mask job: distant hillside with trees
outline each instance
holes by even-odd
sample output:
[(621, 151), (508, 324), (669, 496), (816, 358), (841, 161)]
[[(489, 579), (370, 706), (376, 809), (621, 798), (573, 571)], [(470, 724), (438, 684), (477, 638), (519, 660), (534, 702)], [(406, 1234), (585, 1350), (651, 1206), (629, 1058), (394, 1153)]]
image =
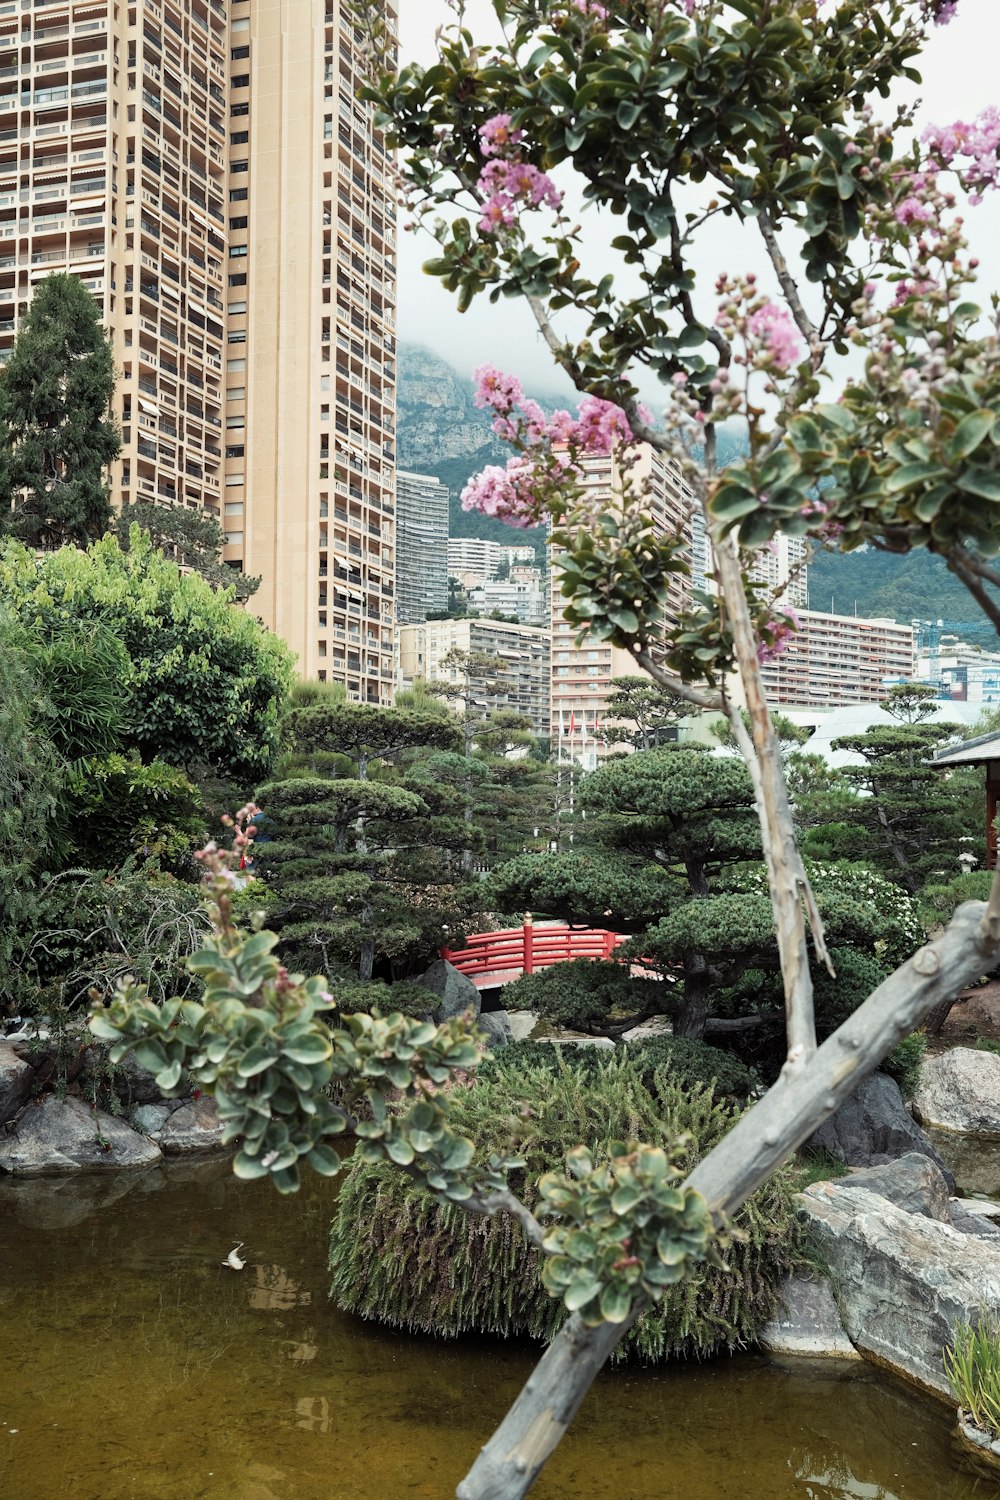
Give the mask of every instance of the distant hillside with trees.
[(901, 556), (868, 548), (848, 554), (819, 554), (809, 566), (809, 600), (811, 609), (863, 616), (886, 616), (904, 624), (916, 619), (940, 619), (964, 639), (990, 649), (1000, 649), (996, 630), (974, 603), (965, 587), (949, 572), (942, 557), (919, 550)]

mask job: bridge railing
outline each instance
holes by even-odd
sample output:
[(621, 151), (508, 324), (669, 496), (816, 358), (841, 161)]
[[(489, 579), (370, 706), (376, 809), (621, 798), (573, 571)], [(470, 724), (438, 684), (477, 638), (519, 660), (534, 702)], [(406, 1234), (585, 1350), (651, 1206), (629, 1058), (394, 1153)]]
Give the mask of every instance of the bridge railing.
[(441, 948), (441, 956), (471, 979), (488, 974), (518, 971), (528, 974), (545, 967), (579, 958), (595, 960), (609, 958), (617, 946), (626, 940), (623, 935), (604, 929), (581, 928), (555, 922), (537, 926), (526, 920), (520, 927), (501, 931), (470, 935), (462, 949)]

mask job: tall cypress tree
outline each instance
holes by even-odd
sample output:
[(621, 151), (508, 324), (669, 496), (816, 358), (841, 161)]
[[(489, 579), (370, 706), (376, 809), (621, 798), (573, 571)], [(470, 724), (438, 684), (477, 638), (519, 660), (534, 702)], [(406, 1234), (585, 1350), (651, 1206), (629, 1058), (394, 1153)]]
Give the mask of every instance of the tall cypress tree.
[(14, 534), (30, 547), (52, 549), (68, 543), (85, 546), (105, 533), (111, 516), (106, 469), (120, 451), (119, 431), (109, 412), (115, 381), (112, 351), (93, 296), (75, 276), (60, 272), (39, 283), (0, 380), (0, 531)]

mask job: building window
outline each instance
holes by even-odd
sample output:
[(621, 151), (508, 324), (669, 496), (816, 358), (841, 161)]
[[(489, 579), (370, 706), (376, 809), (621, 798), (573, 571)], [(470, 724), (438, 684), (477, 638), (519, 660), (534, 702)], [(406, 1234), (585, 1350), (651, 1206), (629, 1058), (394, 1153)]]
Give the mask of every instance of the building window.
[(227, 388), (227, 401), (245, 400), (245, 387)]
[(248, 246), (244, 244), (242, 245), (237, 244), (229, 246), (229, 258), (245, 258), (248, 254)]
[(231, 202), (240, 202), (248, 200), (248, 189), (244, 187), (232, 189), (228, 197)]
[(235, 145), (248, 143), (249, 139), (249, 132), (245, 130), (231, 132), (230, 137), (231, 144)]
[(248, 217), (245, 215), (230, 217), (229, 222), (229, 226), (230, 230), (246, 229), (248, 226)]
[(234, 88), (245, 88), (250, 86), (250, 74), (244, 74), (234, 75), (231, 80), (231, 86)]
[(249, 163), (247, 159), (240, 161), (233, 161), (230, 165), (230, 169), (233, 174), (247, 173), (249, 169)]
[(226, 445), (225, 455), (227, 459), (240, 458), (244, 456), (245, 448), (243, 444)]
[(231, 49), (231, 60), (239, 60), (248, 59), (250, 56), (250, 49), (249, 45), (242, 45)]
[(249, 102), (242, 102), (233, 104), (230, 111), (231, 117), (244, 117), (249, 115)]
[(231, 274), (227, 278), (227, 283), (230, 287), (247, 286), (247, 277), (246, 273)]

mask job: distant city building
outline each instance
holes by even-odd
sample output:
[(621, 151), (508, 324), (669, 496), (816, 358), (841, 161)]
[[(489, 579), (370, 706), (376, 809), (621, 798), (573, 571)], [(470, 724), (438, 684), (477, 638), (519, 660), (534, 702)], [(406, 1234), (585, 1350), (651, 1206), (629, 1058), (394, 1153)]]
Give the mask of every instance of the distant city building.
[(792, 705), (803, 708), (877, 703), (890, 683), (913, 678), (914, 666), (913, 628), (888, 619), (869, 619), (804, 610), (799, 614), (799, 627), (784, 650), (772, 660), (762, 663), (762, 674), (765, 690), (772, 705)]
[(934, 685), (941, 700), (989, 705), (1000, 702), (1000, 653), (987, 651), (949, 636), (940, 641), (933, 650), (924, 649), (917, 657), (914, 680)]
[(435, 477), (396, 470), (396, 589), (397, 617), (400, 625), (421, 622), (429, 615), (448, 608), (448, 556), (449, 489)]
[[(775, 599), (795, 609), (806, 608), (808, 604), (808, 584), (806, 560), (809, 545), (805, 538), (792, 538), (779, 533), (769, 546), (759, 550), (749, 571), (751, 581), (764, 585)], [(698, 506), (693, 512), (691, 522), (692, 544), (692, 568), (696, 585), (700, 587), (708, 582), (714, 589), (714, 568), (709, 540), (703, 512)]]
[[(401, 626), (399, 633), (399, 674), (401, 687), (410, 685), (417, 679), (458, 682), (461, 676), (457, 670), (449, 670), (441, 664), (451, 650), (497, 657), (504, 663), (500, 680), (504, 690), (499, 694), (483, 695), (473, 700), (475, 706), (486, 711), (496, 708), (516, 712), (529, 719), (533, 732), (543, 738), (549, 734), (550, 644), (549, 629), (482, 618), (469, 618), (458, 620), (438, 620)], [(468, 706), (463, 700), (455, 700), (455, 707), (461, 712)]]
[[(603, 722), (612, 678), (624, 675), (643, 675), (628, 652), (585, 636), (580, 647), (576, 645), (577, 628), (562, 618), (566, 602), (560, 591), (558, 556), (552, 557), (551, 611), (552, 667), (551, 737), (560, 759), (569, 758), (591, 769), (611, 752), (630, 748), (606, 741)], [(640, 446), (633, 474), (648, 481), (647, 501), (655, 522), (662, 531), (689, 535), (693, 497), (674, 466), (647, 445)], [(609, 509), (622, 488), (619, 467), (609, 456), (581, 459), (587, 487), (598, 498), (606, 497)], [(668, 612), (681, 610), (688, 601), (691, 579), (676, 574), (669, 579)]]
[(528, 569), (517, 569), (523, 577), (483, 582), (468, 590), (469, 607), (482, 615), (489, 615), (496, 612), (517, 618), (522, 624), (548, 627), (548, 596), (543, 584), (540, 570), (531, 570), (535, 577), (523, 578)]
[(447, 564), (449, 576), (458, 578), (466, 588), (495, 579), (504, 564), (510, 569), (521, 563), (536, 564), (536, 552), (532, 546), (507, 546), (496, 542), (473, 538), (450, 538), (447, 543)]

